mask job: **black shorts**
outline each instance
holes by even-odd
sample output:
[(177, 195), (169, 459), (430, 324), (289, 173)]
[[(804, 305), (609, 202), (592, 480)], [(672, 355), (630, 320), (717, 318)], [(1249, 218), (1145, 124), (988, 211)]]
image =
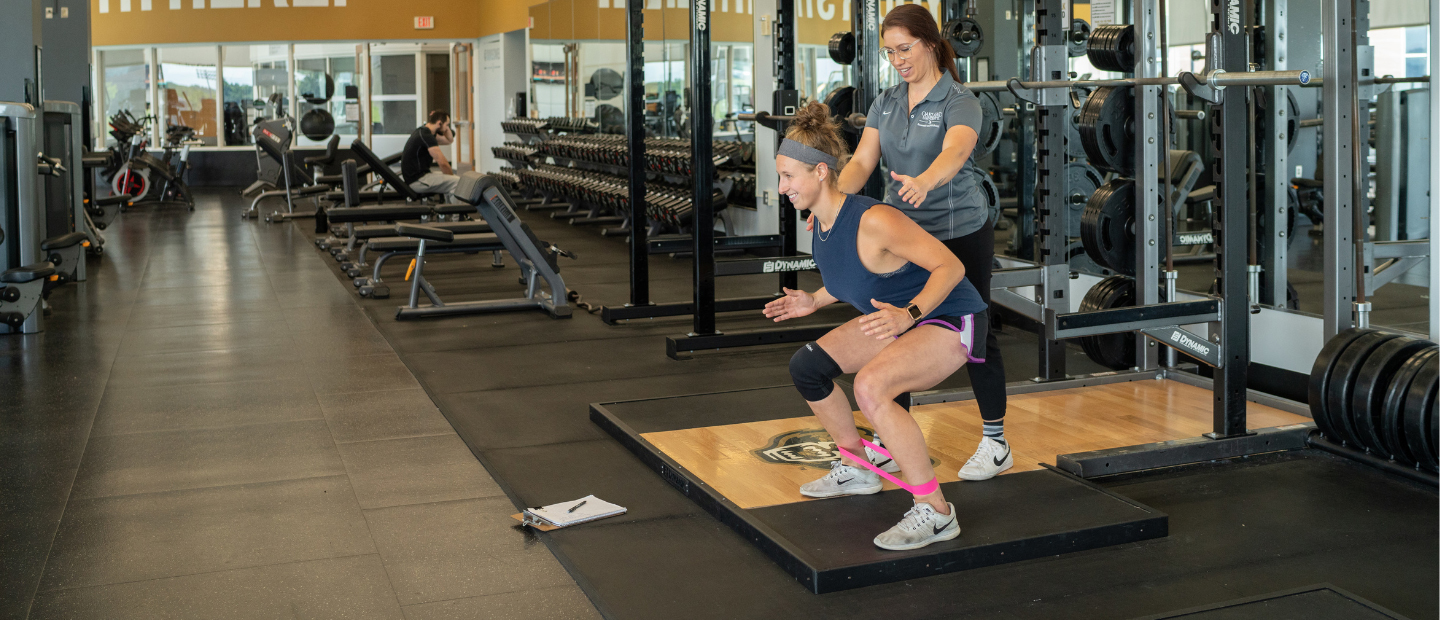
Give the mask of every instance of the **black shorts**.
[(928, 324), (935, 325), (960, 333), (962, 337), (962, 344), (966, 347), (968, 361), (975, 363), (984, 363), (987, 332), (989, 324), (988, 310), (969, 315), (959, 316), (942, 315), (921, 320), (915, 327)]

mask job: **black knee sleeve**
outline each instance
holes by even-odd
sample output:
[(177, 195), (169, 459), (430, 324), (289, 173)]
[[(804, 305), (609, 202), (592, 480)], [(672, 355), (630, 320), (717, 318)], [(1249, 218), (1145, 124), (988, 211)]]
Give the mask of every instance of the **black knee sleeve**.
[(842, 370), (829, 354), (817, 343), (808, 343), (793, 355), (789, 367), (793, 381), (800, 394), (809, 402), (817, 402), (829, 396), (834, 388), (834, 379), (842, 374)]

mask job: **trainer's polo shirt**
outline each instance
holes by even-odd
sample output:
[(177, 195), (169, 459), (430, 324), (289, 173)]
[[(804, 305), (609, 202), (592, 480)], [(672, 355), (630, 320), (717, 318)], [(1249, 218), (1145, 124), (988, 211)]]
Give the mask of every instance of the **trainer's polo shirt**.
[[(941, 79), (913, 110), (908, 109), (908, 83), (904, 82), (886, 90), (873, 102), (867, 114), (866, 127), (879, 130), (882, 159), (890, 171), (915, 178), (926, 171), (941, 154), (945, 135), (950, 128), (960, 125), (969, 127), (979, 133), (984, 118), (979, 100), (967, 87), (957, 82), (945, 71)], [(986, 201), (978, 181), (983, 172), (968, 158), (963, 167), (949, 182), (930, 191), (918, 209), (900, 200), (899, 193), (902, 184), (887, 176), (886, 203), (897, 207), (941, 241), (963, 236), (979, 230), (988, 223), (989, 215)]]

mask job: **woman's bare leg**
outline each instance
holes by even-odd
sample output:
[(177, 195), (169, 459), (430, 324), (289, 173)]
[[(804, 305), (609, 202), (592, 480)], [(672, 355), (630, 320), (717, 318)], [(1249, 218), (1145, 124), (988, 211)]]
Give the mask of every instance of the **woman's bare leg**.
[[(967, 360), (960, 334), (938, 326), (926, 325), (911, 330), (882, 349), (858, 371), (855, 384), (856, 399), (862, 412), (885, 439), (885, 445), (901, 469), (902, 478), (912, 485), (924, 484), (935, 478), (923, 433), (911, 414), (893, 400), (901, 393), (928, 389), (936, 385), (959, 369)], [(949, 514), (948, 505), (938, 488), (933, 493), (916, 499), (929, 503), (941, 514)]]
[[(887, 340), (882, 341), (863, 334), (857, 317), (826, 334), (816, 342), (836, 363), (846, 373), (857, 372), (893, 341)], [(843, 390), (835, 389), (824, 400), (808, 403), (822, 425), (835, 441), (837, 446), (857, 455), (864, 454), (861, 437), (856, 428), (852, 408)], [(844, 464), (860, 468), (858, 463), (842, 457)]]

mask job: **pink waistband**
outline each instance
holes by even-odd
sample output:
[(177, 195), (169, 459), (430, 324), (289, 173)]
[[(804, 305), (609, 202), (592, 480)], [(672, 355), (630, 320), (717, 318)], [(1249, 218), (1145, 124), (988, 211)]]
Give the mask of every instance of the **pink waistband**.
[[(918, 496), (928, 495), (935, 492), (939, 486), (938, 479), (933, 478), (928, 482), (918, 485), (911, 485), (871, 464), (868, 458), (859, 457), (850, 453), (837, 445), (836, 448), (838, 452), (866, 468), (876, 473), (885, 479), (890, 481)], [(888, 458), (894, 459), (884, 448), (862, 438), (861, 443)]]

